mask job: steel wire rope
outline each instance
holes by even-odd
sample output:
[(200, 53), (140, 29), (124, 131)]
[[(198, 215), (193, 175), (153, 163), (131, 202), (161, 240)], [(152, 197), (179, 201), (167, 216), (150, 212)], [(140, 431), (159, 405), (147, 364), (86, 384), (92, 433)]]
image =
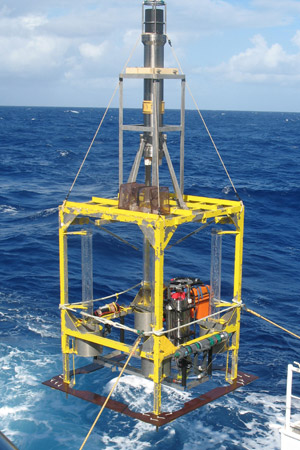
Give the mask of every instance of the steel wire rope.
[(298, 339), (300, 339), (300, 336), (294, 333), (287, 329), (276, 323), (256, 312), (246, 307), (244, 307), (244, 310), (249, 313), (257, 317), (262, 319), (274, 326), (297, 338)]
[(179, 239), (174, 243), (166, 247), (166, 250), (168, 250), (182, 242), (201, 231), (213, 223), (214, 223), (214, 220), (210, 220), (212, 221), (208, 221), (207, 223), (193, 231), (183, 237)]
[[(85, 317), (90, 318), (97, 322), (109, 325), (113, 327), (137, 334), (139, 334), (139, 330), (134, 329), (127, 326), (123, 324), (116, 322), (101, 316), (96, 316), (83, 312), (85, 311), (80, 311), (80, 314)], [(65, 306), (61, 309), (74, 312), (74, 313), (78, 312), (77, 310), (73, 308), (68, 306)]]
[[(197, 111), (206, 130), (214, 148), (224, 169), (226, 174), (233, 189), (235, 194), (240, 202), (243, 203), (237, 191), (228, 171), (219, 151), (210, 132), (202, 114), (195, 99), (188, 83), (187, 81), (186, 85)], [(168, 36), (167, 35), (168, 42), (171, 48), (171, 50), (180, 70), (181, 74), (184, 74), (180, 62)]]
[(100, 225), (98, 225), (98, 228), (103, 231), (109, 234), (120, 241), (121, 242), (137, 251), (140, 251), (140, 249), (125, 239)]
[[(98, 134), (106, 116), (112, 102), (117, 91), (119, 86), (119, 81), (116, 85), (112, 95), (110, 99), (106, 109), (103, 115), (95, 133), (90, 144), (81, 164), (77, 173), (70, 188), (64, 201), (62, 207), (64, 210), (64, 207), (73, 189), (81, 171), (86, 160), (88, 156), (96, 138)], [(124, 72), (131, 59), (139, 41), (140, 37), (141, 36), (139, 36), (134, 45), (124, 66), (122, 70), (122, 74)]]
[[(187, 326), (190, 326), (201, 322), (205, 320), (216, 316), (222, 313), (224, 313), (237, 308), (243, 306), (242, 304), (238, 303), (237, 304), (223, 309), (214, 313), (187, 323), (171, 329), (164, 330), (163, 328), (159, 330), (153, 331), (148, 331), (148, 332), (129, 327), (125, 325), (106, 318), (102, 316), (95, 316), (80, 310), (80, 314), (85, 317), (90, 318), (98, 322), (109, 325), (113, 327), (127, 331), (136, 334), (138, 334), (142, 332), (144, 336), (149, 336), (153, 335), (158, 336), (162, 336), (171, 332), (176, 331)], [(79, 312), (71, 306), (65, 305), (59, 309), (67, 310), (74, 312)]]
[[(142, 285), (143, 282), (140, 282), (135, 285), (127, 289), (107, 296), (94, 299), (92, 299), (93, 302), (96, 302), (106, 300), (114, 297), (118, 298), (119, 296), (132, 290), (141, 285)], [(87, 304), (91, 302), (91, 300), (87, 300), (88, 301), (75, 302), (67, 305), (65, 306), (72, 305), (82, 305)]]
[(131, 358), (135, 352), (142, 338), (142, 335), (140, 335), (135, 342), (129, 355), (118, 377), (108, 395), (105, 400), (105, 401), (102, 406), (88, 433), (81, 446), (79, 450), (82, 450), (100, 417), (110, 398), (126, 368)]

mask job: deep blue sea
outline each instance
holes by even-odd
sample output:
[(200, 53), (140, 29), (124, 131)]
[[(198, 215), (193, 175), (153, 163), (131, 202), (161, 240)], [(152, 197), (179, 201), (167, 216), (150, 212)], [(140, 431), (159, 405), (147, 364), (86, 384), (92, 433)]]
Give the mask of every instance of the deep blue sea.
[[(62, 372), (60, 345), (58, 239), (58, 205), (63, 202), (103, 114), (103, 109), (71, 108), (0, 107), (0, 133), (1, 171), (0, 214), (1, 220), (0, 243), (0, 387), (0, 429), (22, 450), (74, 450), (80, 447), (99, 409), (93, 405), (50, 389), (40, 383)], [(300, 234), (299, 230), (300, 178), (300, 113), (282, 113), (203, 111), (204, 117), (245, 206), (245, 226), (243, 280), (243, 301), (247, 306), (300, 335)], [(85, 449), (130, 450), (158, 449), (163, 450), (209, 450), (279, 449), (279, 428), (284, 420), (286, 374), (287, 364), (299, 360), (300, 341), (246, 312), (242, 316), (239, 369), (260, 376), (257, 381), (179, 419), (156, 432), (154, 428), (111, 411), (105, 411), (86, 445)], [(186, 139), (185, 194), (235, 199), (234, 193), (196, 111), (186, 111)], [(116, 196), (118, 188), (118, 111), (112, 108), (107, 116), (92, 150), (70, 196), (70, 200), (87, 200), (94, 196), (107, 197)], [(102, 257), (94, 263), (95, 295), (107, 295), (138, 283), (141, 279), (141, 271), (137, 270), (135, 252), (110, 236), (99, 233), (97, 244)], [(209, 233), (197, 234), (172, 249), (168, 257), (167, 277), (183, 274), (198, 276), (207, 281), (208, 268), (202, 255)], [(151, 409), (151, 384), (125, 375), (115, 396), (133, 407)], [(139, 137), (132, 132), (125, 135), (125, 170), (127, 174), (139, 145)], [(105, 371), (99, 371), (93, 386), (99, 393), (109, 391), (109, 377)], [(177, 396), (171, 389), (163, 393), (168, 404), (174, 405), (192, 397), (188, 391)], [(168, 144), (176, 171), (178, 165), (177, 134), (168, 136)], [(135, 110), (126, 110), (127, 123), (141, 123), (141, 113)], [(166, 121), (177, 122), (179, 115), (178, 111), (168, 111)], [(129, 229), (126, 238), (132, 242), (136, 239), (134, 231)], [(162, 183), (168, 182), (162, 167)]]

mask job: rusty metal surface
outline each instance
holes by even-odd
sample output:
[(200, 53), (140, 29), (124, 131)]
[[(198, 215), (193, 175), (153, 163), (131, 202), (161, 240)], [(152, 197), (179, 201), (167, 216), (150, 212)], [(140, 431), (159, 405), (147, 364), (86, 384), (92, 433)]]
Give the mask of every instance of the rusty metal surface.
[[(107, 404), (106, 407), (112, 410), (130, 417), (153, 425), (159, 427), (164, 425), (180, 417), (205, 405), (237, 389), (250, 383), (258, 378), (257, 376), (246, 374), (242, 372), (238, 372), (238, 378), (231, 384), (215, 388), (185, 403), (181, 409), (173, 412), (164, 412), (159, 415), (156, 415), (150, 412), (148, 413), (141, 413), (132, 411), (126, 404), (110, 399)], [(86, 390), (79, 390), (72, 388), (66, 383), (63, 382), (63, 375), (58, 375), (47, 381), (43, 382), (43, 384), (53, 388), (95, 404), (102, 406), (106, 399), (106, 397)], [(75, 374), (88, 373), (100, 369), (99, 364), (92, 364), (76, 370)]]

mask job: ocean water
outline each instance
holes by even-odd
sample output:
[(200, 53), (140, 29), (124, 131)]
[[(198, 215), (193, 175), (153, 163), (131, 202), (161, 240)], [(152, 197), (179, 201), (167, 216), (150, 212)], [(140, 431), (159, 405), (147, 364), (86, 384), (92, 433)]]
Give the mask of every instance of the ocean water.
[[(0, 208), (1, 225), (0, 238), (1, 251), (0, 266), (0, 409), (1, 429), (22, 450), (73, 450), (80, 447), (98, 411), (99, 407), (50, 389), (40, 383), (62, 372), (60, 345), (58, 245), (58, 206), (65, 198), (103, 113), (101, 109), (71, 108), (0, 107), (1, 177)], [(243, 301), (247, 306), (300, 335), (299, 269), (300, 265), (299, 201), (300, 196), (300, 113), (282, 113), (203, 111), (205, 119), (245, 206), (245, 223), (243, 285)], [(299, 361), (299, 340), (255, 317), (243, 312), (242, 318), (239, 369), (260, 376), (257, 381), (179, 419), (156, 432), (154, 428), (108, 410), (103, 413), (85, 448), (90, 449), (147, 449), (210, 450), (279, 449), (279, 428), (284, 422), (286, 371), (288, 362)], [(186, 146), (185, 193), (234, 199), (234, 193), (196, 111), (186, 111)], [(111, 109), (72, 193), (70, 200), (87, 200), (92, 196), (116, 196), (118, 187), (118, 111)], [(94, 264), (95, 296), (106, 295), (138, 283), (142, 275), (135, 267), (140, 258), (135, 252), (110, 236), (99, 233), (95, 239), (102, 255)], [(205, 255), (209, 234), (199, 233), (171, 250), (167, 259), (166, 277), (184, 274), (200, 277), (209, 282)], [(151, 410), (151, 383), (125, 375), (114, 396), (134, 409)], [(125, 173), (129, 170), (138, 146), (138, 136), (128, 132), (125, 137)], [(91, 382), (93, 389), (100, 393), (109, 391), (111, 374), (100, 370)], [(171, 408), (190, 398), (190, 391), (178, 394), (167, 388), (164, 392), (164, 402)], [(178, 155), (175, 146), (179, 137), (175, 134), (168, 137), (168, 145), (176, 170), (178, 166)], [(138, 111), (126, 110), (126, 121), (137, 124), (142, 118)], [(77, 295), (76, 260), (71, 275), (75, 287), (71, 294)], [(178, 111), (169, 111), (165, 121), (177, 121)], [(126, 236), (132, 243), (135, 239), (134, 230), (129, 229)], [(225, 279), (223, 286), (225, 292), (231, 287)], [(162, 183), (168, 180), (162, 167)]]

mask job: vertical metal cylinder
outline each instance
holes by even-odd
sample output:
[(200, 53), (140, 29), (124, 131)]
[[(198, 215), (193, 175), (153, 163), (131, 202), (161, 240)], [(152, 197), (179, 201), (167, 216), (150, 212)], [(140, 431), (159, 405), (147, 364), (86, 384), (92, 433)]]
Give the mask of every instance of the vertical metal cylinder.
[(215, 314), (216, 310), (215, 305), (217, 301), (221, 299), (221, 272), (222, 250), (222, 235), (218, 233), (218, 230), (212, 229), (211, 234), (211, 282), (210, 305), (210, 312)]
[[(166, 36), (164, 32), (165, 23), (164, 18), (164, 10), (157, 8), (156, 2), (152, 2), (152, 7), (144, 11), (144, 31), (142, 35), (142, 42), (144, 45), (144, 67), (151, 68), (164, 68), (164, 46), (166, 42)], [(154, 117), (157, 116), (157, 126), (163, 126), (163, 115), (161, 109), (163, 98), (164, 89), (163, 84), (163, 80), (144, 79), (144, 102), (151, 102), (152, 106), (151, 113), (144, 114), (144, 126), (155, 126)], [(147, 143), (146, 147), (148, 151), (147, 157), (145, 176), (145, 182), (147, 186), (151, 185), (151, 169), (150, 163), (153, 153), (156, 152), (157, 159), (159, 159), (160, 143), (161, 139), (159, 134), (155, 139), (151, 133), (145, 133), (145, 139)], [(159, 85), (154, 89), (154, 83)], [(154, 108), (158, 108), (158, 111), (154, 111)], [(152, 170), (157, 170), (153, 166)], [(154, 144), (156, 148), (152, 148)]]
[[(145, 186), (159, 185), (158, 174), (158, 169), (160, 149), (161, 135), (158, 131), (158, 127), (163, 125), (163, 116), (161, 113), (161, 107), (163, 100), (163, 80), (157, 80), (151, 79), (144, 79), (144, 102), (151, 102), (150, 112), (144, 114), (144, 126), (153, 127), (153, 133), (149, 132), (144, 133), (145, 147), (144, 155), (145, 157)], [(166, 42), (166, 35), (164, 34), (165, 24), (164, 9), (160, 8), (156, 1), (143, 3), (148, 7), (143, 10), (143, 25), (142, 42), (144, 46), (144, 67), (151, 68), (160, 68), (164, 67), (164, 46)], [(154, 309), (153, 294), (153, 267), (154, 261), (150, 254), (154, 252), (147, 238), (144, 238), (144, 303), (148, 300), (150, 290), (150, 308)]]
[(88, 311), (87, 309), (88, 314), (93, 314), (93, 263), (92, 240), (92, 233), (88, 231), (84, 234), (81, 235), (81, 254), (82, 276), (82, 302), (88, 302)]
[[(151, 68), (164, 68), (164, 46), (166, 42), (166, 35), (150, 34), (142, 34), (142, 41), (144, 45), (144, 67)], [(144, 101), (152, 101), (152, 114), (144, 114), (144, 126), (153, 126), (153, 109), (155, 100), (153, 93), (153, 84), (155, 81), (151, 79), (144, 79)], [(164, 89), (163, 80), (160, 80), (156, 82), (159, 84), (158, 93), (158, 97), (157, 101), (160, 106), (163, 100)], [(163, 115), (160, 111), (159, 116), (159, 126), (161, 126), (163, 122)]]

